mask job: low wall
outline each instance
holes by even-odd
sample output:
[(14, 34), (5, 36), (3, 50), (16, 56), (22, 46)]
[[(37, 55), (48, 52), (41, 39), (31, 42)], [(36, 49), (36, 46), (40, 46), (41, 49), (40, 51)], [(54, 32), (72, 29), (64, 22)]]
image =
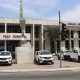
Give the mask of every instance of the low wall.
[(16, 47), (15, 52), (16, 56), (16, 60), (17, 64), (24, 63), (29, 63), (33, 61), (33, 60), (32, 47), (31, 46), (28, 46), (24, 47)]

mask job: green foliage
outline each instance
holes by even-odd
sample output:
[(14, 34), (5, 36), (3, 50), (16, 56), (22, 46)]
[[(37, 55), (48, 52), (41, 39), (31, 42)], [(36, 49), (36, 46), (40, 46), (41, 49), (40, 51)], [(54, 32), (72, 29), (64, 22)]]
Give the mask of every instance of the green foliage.
[(59, 27), (47, 27), (47, 29), (45, 33), (47, 33), (45, 35), (52, 40), (56, 40), (59, 39)]
[[(56, 44), (55, 43), (59, 39), (59, 33), (60, 33), (59, 27), (55, 26), (55, 27), (47, 27), (46, 30), (44, 30), (44, 35), (50, 39), (50, 47), (51, 47), (51, 52), (55, 52), (56, 53), (57, 50), (56, 50)], [(53, 45), (54, 45), (54, 48), (53, 48)], [(54, 41), (54, 44), (53, 44)], [(55, 50), (54, 50), (55, 49)]]

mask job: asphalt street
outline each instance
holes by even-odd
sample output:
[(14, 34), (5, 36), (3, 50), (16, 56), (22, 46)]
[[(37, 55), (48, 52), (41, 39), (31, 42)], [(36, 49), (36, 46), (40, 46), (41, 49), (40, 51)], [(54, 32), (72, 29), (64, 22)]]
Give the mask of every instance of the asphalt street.
[(21, 72), (15, 73), (0, 73), (0, 80), (80, 80), (80, 72), (78, 71), (58, 71), (54, 72), (23, 72), (19, 73)]

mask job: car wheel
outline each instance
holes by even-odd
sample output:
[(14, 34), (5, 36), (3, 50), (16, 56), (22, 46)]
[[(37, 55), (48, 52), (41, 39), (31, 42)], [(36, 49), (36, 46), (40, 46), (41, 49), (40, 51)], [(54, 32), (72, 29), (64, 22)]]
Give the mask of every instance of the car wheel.
[(40, 65), (40, 61), (39, 58), (37, 63)]
[(68, 60), (71, 61), (71, 58), (68, 54)]
[(59, 54), (58, 56), (58, 60), (60, 60)]
[(35, 57), (34, 59), (34, 63), (36, 63), (37, 62)]
[(80, 63), (80, 56), (78, 56), (78, 60)]
[(51, 65), (55, 64), (53, 63), (55, 62), (50, 62)]
[(12, 65), (12, 61), (9, 65), (10, 67)]
[(67, 60), (67, 56), (65, 54), (64, 56), (64, 60)]

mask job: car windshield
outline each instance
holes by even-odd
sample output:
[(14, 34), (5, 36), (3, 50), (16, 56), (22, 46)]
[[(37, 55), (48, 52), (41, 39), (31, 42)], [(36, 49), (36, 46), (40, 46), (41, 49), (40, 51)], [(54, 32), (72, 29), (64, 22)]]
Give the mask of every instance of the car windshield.
[(10, 55), (10, 53), (8, 52), (0, 52), (0, 55), (3, 55), (1, 56), (6, 55)]
[(41, 50), (40, 55), (48, 55), (52, 53), (46, 51), (42, 51)]
[(67, 53), (71, 53), (73, 51), (64, 51)]

